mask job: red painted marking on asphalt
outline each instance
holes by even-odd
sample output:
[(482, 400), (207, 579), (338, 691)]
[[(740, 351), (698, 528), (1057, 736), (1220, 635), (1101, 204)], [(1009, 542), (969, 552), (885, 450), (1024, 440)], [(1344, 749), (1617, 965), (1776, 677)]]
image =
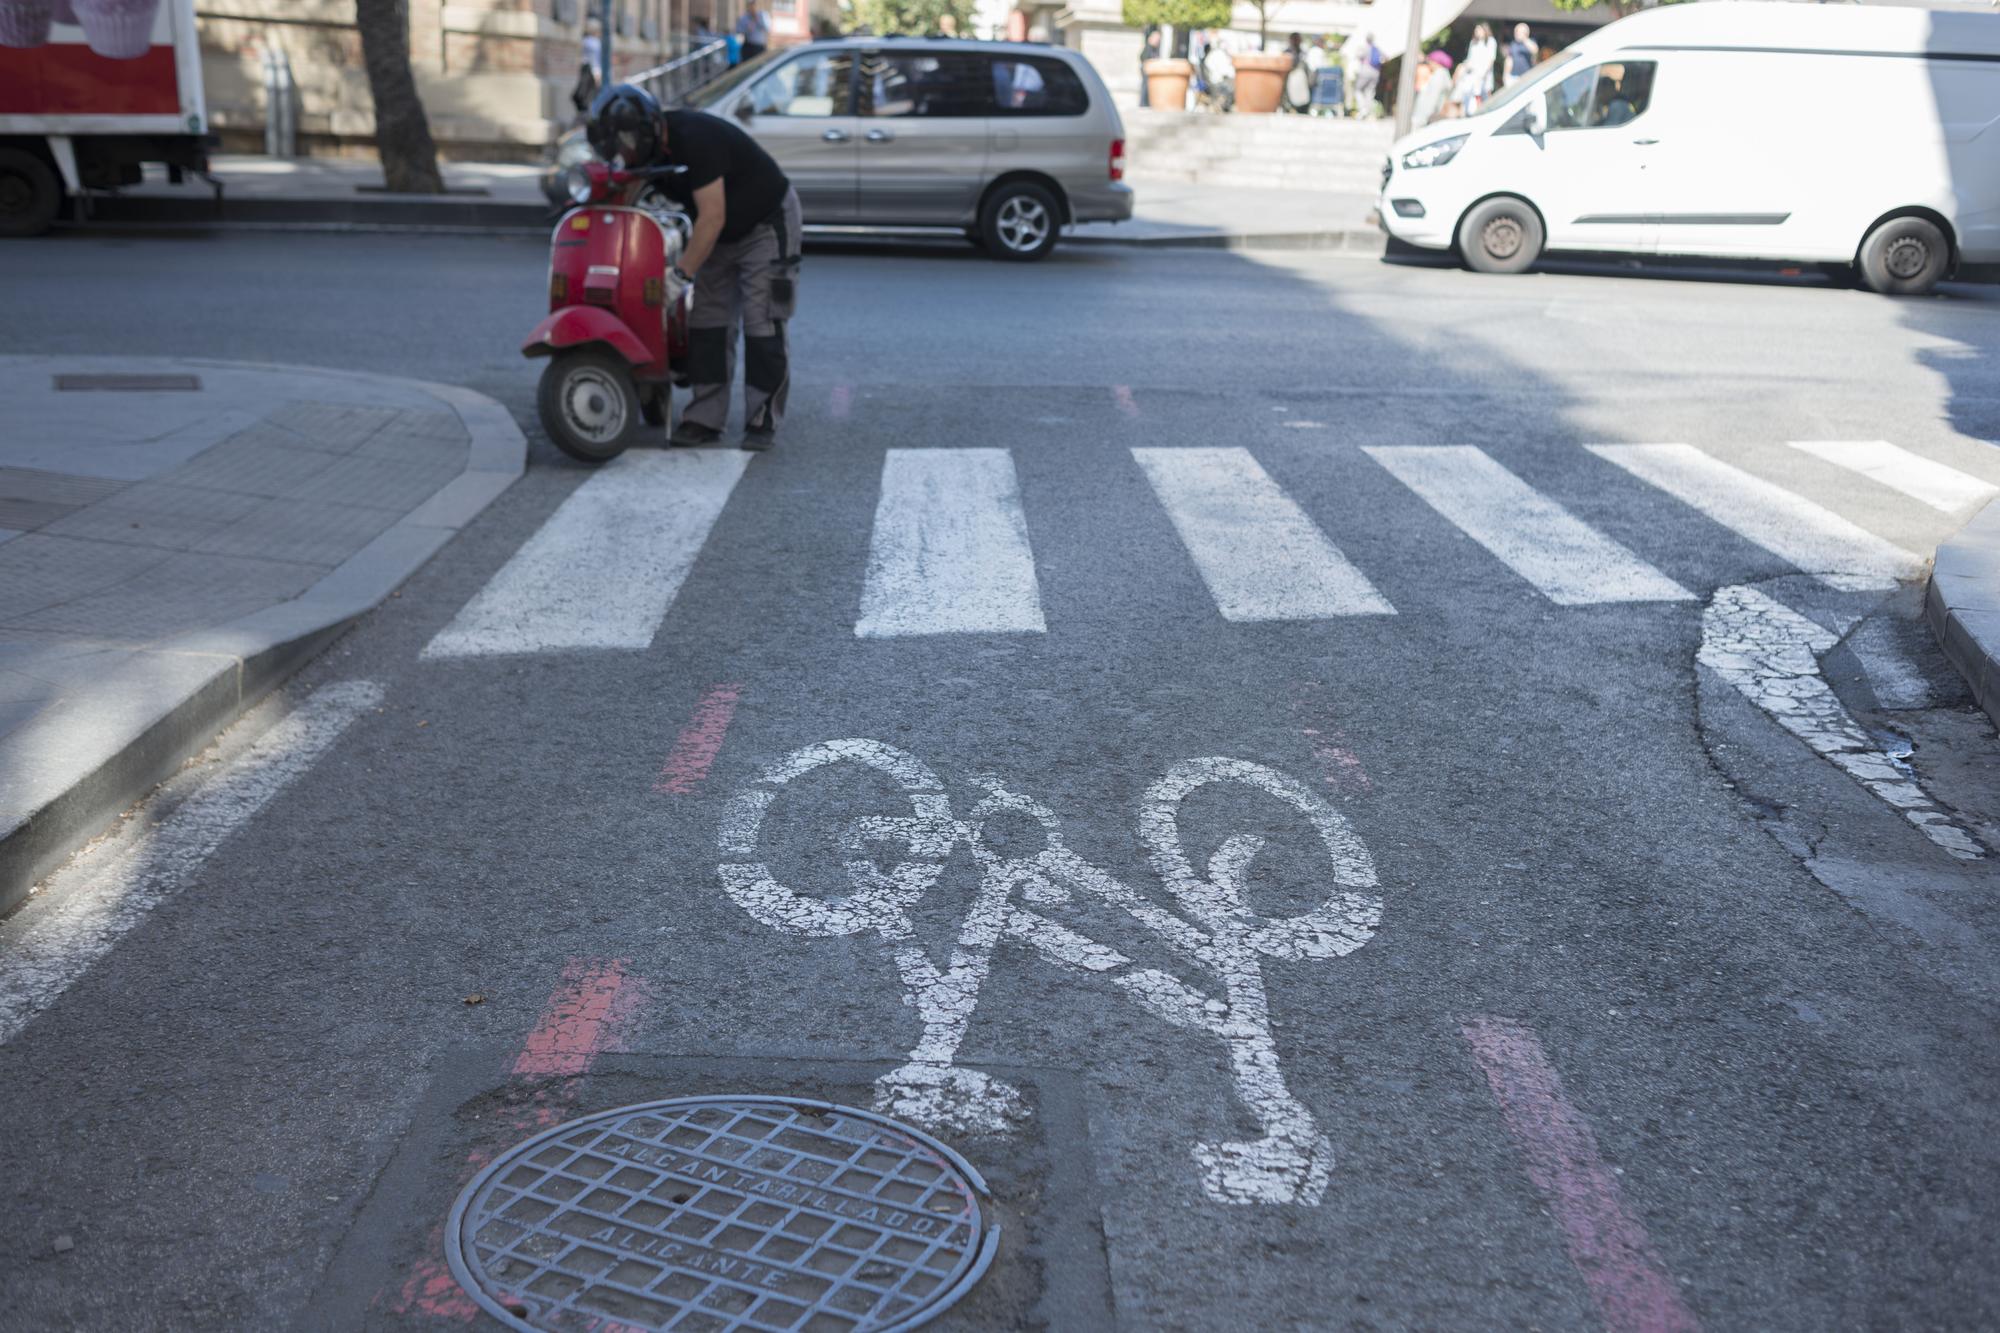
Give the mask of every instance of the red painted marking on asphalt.
[(716, 758), (740, 697), (742, 686), (738, 684), (719, 684), (712, 688), (698, 703), (688, 724), (680, 733), (653, 788), (657, 793), (688, 794), (695, 790)]
[(458, 1282), (442, 1259), (427, 1257), (417, 1262), (400, 1290), (400, 1297), (392, 1312), (399, 1314), (418, 1314), (461, 1322), (471, 1322), (479, 1316), (479, 1308)]
[(1461, 1027), (1501, 1109), (1503, 1121), (1523, 1158), (1527, 1174), (1555, 1215), (1571, 1260), (1590, 1289), (1608, 1333), (1696, 1333), (1699, 1327), (1653, 1248), (1643, 1225), (1625, 1209), (1617, 1181), (1602, 1159), (1588, 1121), (1565, 1097), (1558, 1076), (1533, 1032), (1515, 1021), (1492, 1016), (1477, 1016)]
[[(1337, 789), (1372, 791), (1372, 780), (1340, 730), (1329, 725), (1301, 725), (1299, 731), (1307, 740), (1327, 784)], [(1291, 708), (1295, 716), (1320, 724), (1323, 710), (1316, 696), (1317, 683), (1306, 682), (1294, 686)]]
[[(561, 980), (510, 1069), (514, 1077), (536, 1078), (585, 1074), (601, 1052), (617, 1049), (652, 990), (645, 982), (625, 975), (630, 959), (572, 959), (567, 963)], [(471, 1323), (481, 1310), (459, 1284), (442, 1257), (443, 1229), (434, 1227), (425, 1255), (414, 1261), (390, 1308), (395, 1313)], [(568, 1119), (574, 1109), (567, 1087), (552, 1093), (536, 1092), (530, 1102), (513, 1107), (489, 1133), (512, 1143)], [(478, 1145), (467, 1154), (463, 1179), (469, 1179), (491, 1162), (499, 1149)]]
[(834, 386), (831, 393), (830, 406), (831, 415), (837, 419), (844, 419), (849, 413), (852, 401), (852, 390), (850, 386), (843, 384)]
[(1136, 417), (1140, 414), (1140, 410), (1135, 400), (1130, 386), (1124, 385), (1116, 385), (1111, 387), (1114, 400), (1119, 409), (1129, 417)]
[(1338, 788), (1350, 787), (1363, 791), (1372, 791), (1372, 781), (1358, 757), (1340, 742), (1345, 739), (1337, 732), (1327, 733), (1317, 728), (1303, 727), (1300, 731), (1308, 740), (1315, 758), (1320, 764), (1324, 779), (1328, 785)]
[(600, 1052), (612, 1048), (620, 1030), (631, 1017), (640, 996), (637, 987), (628, 992), (627, 959), (596, 960), (572, 959), (565, 967), (562, 983), (555, 991), (512, 1067), (515, 1077), (554, 1077), (582, 1075)]

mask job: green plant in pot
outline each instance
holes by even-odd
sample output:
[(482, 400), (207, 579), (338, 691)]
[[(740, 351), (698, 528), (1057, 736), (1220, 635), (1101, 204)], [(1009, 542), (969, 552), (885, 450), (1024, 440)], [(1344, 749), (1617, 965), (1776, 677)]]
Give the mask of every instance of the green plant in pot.
[[(1177, 31), (1225, 27), (1229, 23), (1232, 10), (1231, 0), (1122, 0), (1122, 18), (1127, 25), (1141, 30), (1169, 25)], [(1184, 106), (1194, 66), (1185, 59), (1166, 57), (1146, 61), (1141, 69), (1147, 83), (1148, 102), (1153, 108), (1178, 109)]]

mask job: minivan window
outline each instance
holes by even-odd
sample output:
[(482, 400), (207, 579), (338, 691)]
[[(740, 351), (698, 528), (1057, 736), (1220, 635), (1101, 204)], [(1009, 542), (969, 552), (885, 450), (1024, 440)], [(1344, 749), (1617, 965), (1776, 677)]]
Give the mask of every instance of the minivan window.
[(992, 116), (995, 104), (993, 78), (986, 55), (948, 52), (870, 53), (863, 58), (862, 83), (867, 106), (864, 114), (881, 117), (963, 118)]
[(851, 79), (853, 60), (850, 53), (843, 51), (814, 52), (777, 67), (751, 86), (746, 101), (756, 115), (807, 118), (842, 116), (852, 114)]
[(1546, 126), (1549, 130), (1594, 128), (1622, 125), (1641, 115), (1649, 104), (1656, 64), (1650, 61), (1609, 62), (1573, 73), (1548, 90), (1546, 97)]
[(1088, 98), (1081, 81), (1070, 67), (1062, 61), (1046, 57), (1014, 56), (991, 60), (993, 93), (998, 116), (1075, 116), (1084, 114), (1088, 108)]
[(739, 64), (720, 77), (686, 94), (680, 101), (680, 105), (700, 109), (711, 108), (783, 57), (784, 52), (772, 50)]

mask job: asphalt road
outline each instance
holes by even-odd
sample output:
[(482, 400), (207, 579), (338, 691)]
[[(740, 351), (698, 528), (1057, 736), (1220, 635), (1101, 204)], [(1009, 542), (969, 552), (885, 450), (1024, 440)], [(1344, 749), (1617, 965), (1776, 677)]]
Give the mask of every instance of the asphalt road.
[[(940, 1107), (941, 1135), (987, 1175), (1004, 1232), (996, 1266), (940, 1328), (1981, 1328), (1999, 1323), (2000, 1070), (1995, 859), (1965, 859), (1778, 721), (1847, 732), (1903, 758), (1875, 774), (1973, 845), (2000, 850), (2000, 746), (1916, 620), (1916, 584), (1854, 572), (1888, 544), (1923, 557), (1961, 518), (1788, 443), (1878, 440), (2000, 486), (2000, 294), (1973, 286), (1899, 303), (1805, 279), (1578, 268), (1509, 279), (1348, 259), (1088, 251), (1017, 269), (954, 248), (817, 250), (803, 283), (792, 416), (773, 455), (697, 457), (720, 516), (694, 525), (692, 568), (641, 646), (424, 655), (541, 532), (558, 593), (605, 579), (558, 515), (589, 477), (541, 443), (517, 340), (538, 314), (544, 254), (514, 239), (65, 235), (0, 251), (1, 351), (193, 355), (313, 364), (463, 383), (506, 401), (537, 443), (528, 475), (416, 579), (0, 930), (0, 951), (65, 901), (107, 890), (116, 855), (203, 813), (263, 729), (353, 680), (382, 689), (62, 1000), (0, 1046), (0, 1326), (27, 1328), (421, 1327), (460, 1317), (437, 1242), (457, 1188), (489, 1154), (566, 1115), (660, 1097), (749, 1091), (865, 1104), (940, 1014), (966, 1020), (954, 1067), (1009, 1086)], [(978, 904), (985, 864), (1032, 856), (1058, 835), (1088, 871), (1012, 887), (1017, 912), (976, 994), (940, 983), (907, 1001), (886, 916), (843, 915), (837, 901), (905, 869), (910, 933), (941, 972)], [(1586, 446), (1681, 443), (1852, 523), (1839, 537), (1788, 510), (1825, 560), (1786, 559), (1634, 471), (1676, 453), (1594, 454)], [(853, 821), (910, 815), (894, 752), (926, 766), (958, 821), (916, 849)], [(1497, 553), (1534, 566), (1552, 501), (1585, 529), (1562, 599)], [(613, 503), (694, 476), (688, 456), (649, 452), (592, 483)], [(1338, 931), (1242, 936), (1230, 887), (1263, 916), (1303, 914), (1334, 893)], [(1242, 946), (1190, 953), (1146, 903)], [(846, 761), (770, 777), (785, 755), (842, 739)], [(1269, 1135), (1261, 1158), (1215, 1173), (1213, 1147)], [(1363, 452), (1474, 445), (1532, 496), (1463, 456)], [(1079, 934), (1105, 948), (1081, 971), (1052, 962)], [(820, 910), (724, 869), (757, 863)], [(1760, 675), (1758, 652), (1787, 635), (1808, 647)]]

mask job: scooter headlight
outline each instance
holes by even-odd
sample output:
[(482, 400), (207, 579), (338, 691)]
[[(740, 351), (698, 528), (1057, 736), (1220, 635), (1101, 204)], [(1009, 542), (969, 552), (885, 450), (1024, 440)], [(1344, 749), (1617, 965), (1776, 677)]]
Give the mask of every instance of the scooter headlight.
[(587, 204), (595, 191), (589, 175), (581, 165), (570, 167), (566, 175), (566, 190), (572, 201), (578, 204)]

